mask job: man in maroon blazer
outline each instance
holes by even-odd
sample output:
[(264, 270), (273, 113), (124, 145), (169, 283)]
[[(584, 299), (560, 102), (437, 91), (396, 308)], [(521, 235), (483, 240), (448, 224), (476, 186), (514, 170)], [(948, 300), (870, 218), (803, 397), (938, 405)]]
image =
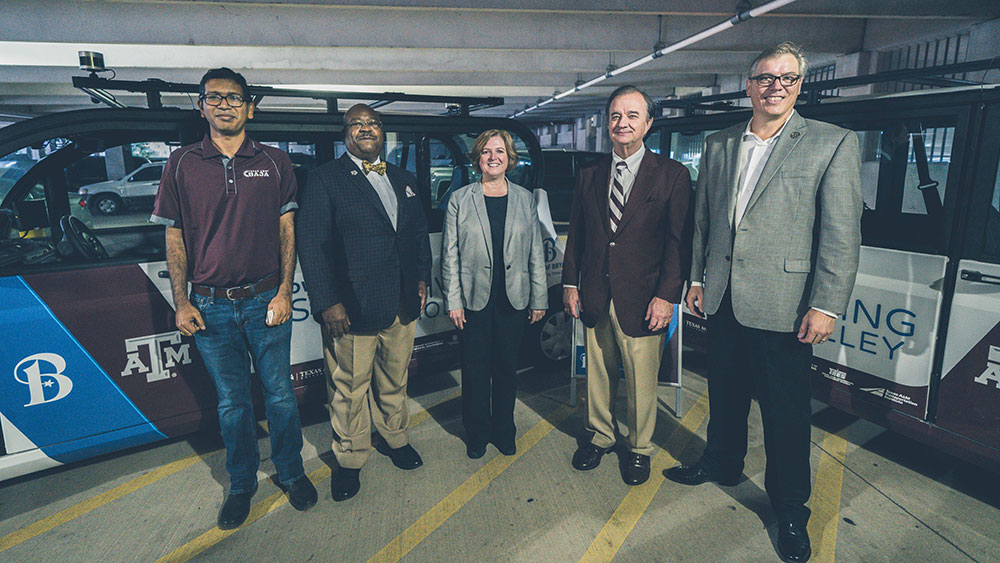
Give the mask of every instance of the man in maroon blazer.
[(617, 422), (614, 408), (620, 365), (624, 366), (627, 389), (627, 413), (623, 413), (629, 452), (622, 458), (621, 473), (626, 484), (637, 485), (647, 481), (656, 415), (657, 379), (666, 330), (671, 321), (674, 304), (680, 302), (685, 276), (685, 261), (689, 253), (683, 241), (691, 192), (689, 171), (678, 162), (655, 153), (644, 146), (643, 138), (652, 124), (654, 106), (650, 97), (633, 86), (622, 86), (607, 101), (608, 129), (614, 152), (579, 173), (573, 201), (562, 275), (565, 310), (575, 318), (580, 317), (586, 328), (588, 411), (588, 428), (594, 436), (574, 453), (572, 464), (578, 470), (594, 469), (616, 443)]

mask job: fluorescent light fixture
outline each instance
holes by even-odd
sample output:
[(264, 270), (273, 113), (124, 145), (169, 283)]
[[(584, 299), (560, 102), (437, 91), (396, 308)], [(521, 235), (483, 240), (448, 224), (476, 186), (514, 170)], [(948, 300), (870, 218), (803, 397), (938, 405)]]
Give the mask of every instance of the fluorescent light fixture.
[(741, 12), (722, 22), (682, 40), (633, 61), (625, 65), (598, 76), (584, 83), (548, 98), (534, 105), (513, 114), (508, 117), (517, 117), (601, 82), (608, 78), (616, 76), (645, 64), (666, 54), (679, 50), (760, 15), (792, 3), (798, 0), (776, 0), (747, 11)]

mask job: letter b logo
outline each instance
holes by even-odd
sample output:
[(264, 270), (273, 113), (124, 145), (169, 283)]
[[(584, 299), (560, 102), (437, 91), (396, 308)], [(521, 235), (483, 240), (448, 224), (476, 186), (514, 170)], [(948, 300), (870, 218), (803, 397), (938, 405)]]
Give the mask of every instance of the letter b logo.
[(48, 353), (40, 353), (22, 359), (16, 366), (14, 372), (15, 380), (29, 387), (29, 401), (25, 406), (32, 406), (56, 401), (65, 397), (71, 392), (73, 385), (72, 379), (63, 374), (67, 364), (62, 357), (56, 354)]

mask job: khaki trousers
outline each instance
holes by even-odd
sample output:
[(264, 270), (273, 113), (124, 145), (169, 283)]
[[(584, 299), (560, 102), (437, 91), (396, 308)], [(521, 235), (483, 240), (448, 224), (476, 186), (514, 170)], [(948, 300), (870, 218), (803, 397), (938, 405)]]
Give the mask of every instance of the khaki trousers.
[(600, 448), (610, 448), (615, 444), (618, 421), (615, 411), (615, 401), (620, 374), (619, 366), (624, 365), (627, 411), (624, 422), (628, 432), (626, 440), (632, 452), (651, 456), (655, 449), (651, 442), (655, 426), (658, 385), (657, 380), (665, 336), (663, 333), (644, 337), (632, 337), (625, 334), (617, 320), (613, 300), (608, 312), (593, 328), (585, 328), (587, 363), (588, 421), (589, 429), (594, 432), (591, 442)]
[(406, 432), (409, 420), (406, 390), (409, 364), (412, 355), (415, 332), (415, 320), (404, 324), (398, 316), (390, 327), (373, 333), (349, 333), (339, 338), (333, 338), (324, 330), (324, 355), (329, 375), (327, 380), (328, 408), (334, 433), (333, 451), (339, 465), (346, 468), (360, 468), (365, 464), (372, 450), (371, 437), (371, 422), (390, 448), (400, 448), (408, 443)]

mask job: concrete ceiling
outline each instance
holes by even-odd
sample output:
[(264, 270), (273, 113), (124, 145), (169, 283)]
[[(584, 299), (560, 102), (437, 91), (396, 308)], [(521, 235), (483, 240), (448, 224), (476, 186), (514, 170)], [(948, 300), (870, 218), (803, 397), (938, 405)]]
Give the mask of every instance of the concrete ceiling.
[[(660, 34), (668, 45), (724, 21), (751, 2), (732, 0), (514, 0), (491, 7), (467, 0), (367, 0), (361, 6), (315, 0), (223, 1), (136, 0), (3, 0), (0, 11), (0, 115), (27, 116), (92, 106), (86, 96), (69, 85), (72, 76), (85, 74), (77, 69), (77, 50), (99, 50), (120, 79), (143, 80), (153, 77), (176, 82), (197, 82), (206, 68), (225, 65), (244, 73), (252, 84), (337, 90), (504, 97), (506, 104), (475, 115), (506, 115), (603, 73), (609, 64), (621, 66), (650, 53)], [(611, 89), (626, 82), (636, 84), (658, 97), (718, 84), (720, 77), (742, 74), (755, 53), (784, 39), (800, 43), (815, 63), (831, 62), (838, 55), (899, 44), (948, 32), (1000, 16), (1000, 3), (995, 0), (800, 0), (523, 116), (527, 122), (575, 117), (600, 108)], [(289, 107), (323, 109), (319, 101), (265, 98), (262, 108)], [(126, 105), (144, 106), (144, 96), (114, 93)], [(164, 96), (165, 104), (191, 107), (189, 96)]]

